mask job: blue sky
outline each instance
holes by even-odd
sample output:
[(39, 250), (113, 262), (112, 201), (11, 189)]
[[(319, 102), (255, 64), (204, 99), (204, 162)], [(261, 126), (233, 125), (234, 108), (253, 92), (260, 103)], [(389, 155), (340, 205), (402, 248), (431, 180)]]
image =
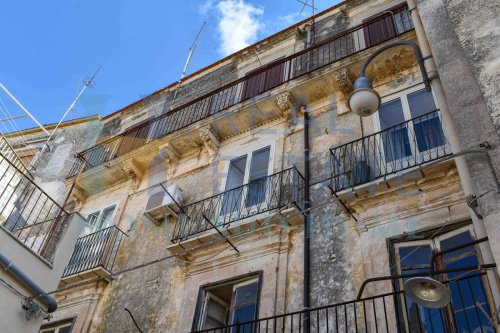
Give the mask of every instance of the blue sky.
[[(95, 114), (107, 115), (177, 80), (180, 76), (189, 48), (203, 21), (207, 21), (188, 69), (188, 74), (200, 69), (245, 46), (268, 36), (311, 15), (311, 9), (306, 7), (300, 16), (303, 5), (296, 0), (187, 0), (179, 1), (169, 0), (121, 1), (75, 0), (56, 1), (42, 0), (3, 0), (0, 15), (1, 46), (0, 53), (0, 80), (28, 109), (43, 124), (57, 122), (82, 86), (83, 82), (101, 65), (101, 69), (93, 86), (85, 92), (68, 119), (77, 118)], [(23, 114), (21, 110), (0, 90), (0, 117)], [(35, 126), (31, 120), (24, 118), (14, 124), (7, 122), (0, 123), (0, 131), (12, 131), (15, 127), (26, 128)], [(315, 0), (317, 11), (325, 9), (339, 2), (335, 0)]]

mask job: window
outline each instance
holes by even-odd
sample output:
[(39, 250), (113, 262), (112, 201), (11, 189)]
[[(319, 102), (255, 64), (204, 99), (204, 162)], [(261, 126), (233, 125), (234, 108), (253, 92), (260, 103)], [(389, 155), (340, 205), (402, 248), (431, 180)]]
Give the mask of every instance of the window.
[[(267, 176), (271, 173), (270, 157), (271, 147), (269, 146), (248, 154), (241, 156), (230, 161), (225, 187), (226, 194), (224, 195), (222, 204), (221, 215), (233, 214), (239, 210), (243, 205), (248, 208), (254, 206), (264, 204), (266, 198), (267, 188)], [(244, 188), (243, 185), (248, 183), (248, 186)]]
[(404, 160), (409, 157), (418, 157), (425, 159), (431, 156), (434, 151), (446, 144), (446, 140), (441, 125), (441, 120), (438, 113), (433, 111), (437, 110), (432, 93), (424, 89), (419, 89), (404, 93), (390, 99), (386, 99), (380, 107), (376, 117), (376, 128), (382, 131), (381, 136), (384, 159), (386, 163)]
[[(255, 320), (257, 316), (259, 285), (259, 278), (255, 278), (239, 279), (209, 287), (203, 288), (202, 295), (202, 299), (200, 315), (198, 319), (198, 324), (194, 326), (200, 330), (216, 328)], [(251, 324), (240, 326), (240, 333), (252, 332)], [(236, 332), (235, 327), (229, 332)]]
[[(480, 270), (442, 274), (438, 279), (447, 285), (451, 292), (451, 303), (443, 309), (432, 309), (419, 306), (410, 299), (401, 294), (399, 302), (400, 312), (403, 318), (401, 322), (406, 328), (402, 331), (417, 332), (441, 332), (445, 331), (458, 332), (464, 332), (483, 331), (479, 328), (489, 331), (490, 326), (491, 310), (486, 285), (483, 280), (485, 276)], [(470, 225), (431, 238), (436, 232), (430, 232), (428, 236), (424, 236), (427, 240), (396, 243), (394, 252), (398, 274), (428, 272), (433, 251), (442, 251), (472, 241), (473, 237)], [(448, 253), (436, 260), (436, 270), (459, 268), (469, 266), (475, 266), (479, 265), (478, 247), (470, 246), (465, 248)], [(399, 289), (402, 290), (405, 279), (401, 279), (398, 284)]]
[(89, 214), (86, 221), (82, 235), (83, 236), (87, 235), (100, 230), (104, 229), (113, 225), (113, 220), (115, 209), (114, 204), (113, 206), (106, 208), (101, 211), (99, 211)]
[(65, 321), (57, 323), (53, 323), (41, 326), (39, 333), (71, 333), (72, 331), (73, 324), (73, 320), (69, 320), (71, 321)]

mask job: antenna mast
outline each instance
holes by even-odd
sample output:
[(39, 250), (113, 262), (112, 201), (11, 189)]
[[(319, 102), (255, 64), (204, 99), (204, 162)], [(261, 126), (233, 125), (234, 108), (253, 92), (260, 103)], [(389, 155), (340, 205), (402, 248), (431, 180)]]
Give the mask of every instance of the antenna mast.
[(181, 76), (175, 89), (175, 91), (173, 100), (174, 102), (177, 96), (178, 90), (182, 82), (182, 80), (185, 76), (188, 67), (192, 57), (197, 45), (196, 43), (205, 25), (206, 25), (206, 21), (204, 21), (189, 50), (188, 56), (182, 72)]
[(87, 87), (91, 85), (100, 69), (101, 69), (101, 66), (99, 66), (95, 73), (93, 75), (89, 80), (85, 81), (85, 84), (78, 94), (74, 99), (71, 104), (63, 115), (62, 117), (52, 132), (47, 139), (42, 149), (44, 149), (46, 145), (48, 148), (48, 143), (60, 125), (61, 124), (68, 114), (74, 107), (76, 103)]
[(90, 79), (86, 81), (84, 85), (80, 91), (74, 99), (54, 129), (49, 135), (49, 136), (41, 148), (36, 154), (30, 163), (29, 168), (36, 170), (34, 166), (38, 160), (39, 154), (50, 150), (50, 146), (48, 144), (54, 134), (64, 120), (68, 114), (75, 107), (76, 103), (87, 87), (91, 85), (100, 69), (101, 69), (101, 65), (99, 67)]

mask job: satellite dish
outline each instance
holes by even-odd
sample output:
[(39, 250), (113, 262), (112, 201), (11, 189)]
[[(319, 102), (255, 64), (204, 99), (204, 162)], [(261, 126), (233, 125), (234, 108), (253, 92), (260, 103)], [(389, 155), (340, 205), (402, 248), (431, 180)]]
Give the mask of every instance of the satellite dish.
[(428, 308), (441, 308), (446, 306), (450, 302), (451, 298), (450, 290), (445, 285), (434, 279), (427, 277), (415, 277), (417, 278), (412, 278), (406, 281), (404, 285), (404, 291), (414, 302)]

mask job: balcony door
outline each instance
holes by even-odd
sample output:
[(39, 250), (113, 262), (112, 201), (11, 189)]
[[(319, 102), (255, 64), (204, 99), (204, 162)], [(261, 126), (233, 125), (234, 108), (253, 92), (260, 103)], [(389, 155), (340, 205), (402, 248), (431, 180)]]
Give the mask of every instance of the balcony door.
[(376, 127), (380, 132), (375, 140), (381, 144), (378, 148), (380, 153), (378, 165), (385, 173), (389, 173), (404, 169), (435, 158), (439, 155), (441, 151), (446, 149), (446, 141), (435, 101), (432, 93), (420, 88), (416, 89), (385, 99), (376, 116)]
[(113, 218), (115, 210), (115, 205), (103, 209), (102, 211), (97, 211), (88, 215), (87, 219), (85, 223), (83, 231), (81, 236), (85, 236), (98, 231), (109, 227), (113, 225)]
[(221, 208), (221, 213), (222, 223), (227, 223), (240, 218), (249, 213), (251, 210), (260, 208), (266, 204), (266, 199), (269, 189), (267, 176), (272, 172), (270, 160), (271, 152), (271, 147), (267, 146), (247, 154), (234, 159), (230, 161)]

